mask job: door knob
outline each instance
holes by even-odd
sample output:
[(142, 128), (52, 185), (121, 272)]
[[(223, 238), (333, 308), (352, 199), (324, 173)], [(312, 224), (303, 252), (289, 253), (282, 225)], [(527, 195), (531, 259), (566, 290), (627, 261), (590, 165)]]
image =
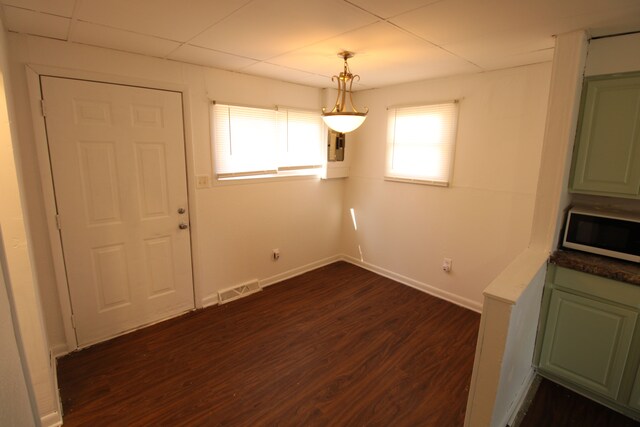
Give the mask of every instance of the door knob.
[(179, 224), (179, 228), (183, 230), (188, 228), (189, 227), (187, 223), (182, 222)]
[(185, 208), (181, 208), (183, 207), (180, 208), (176, 211), (180, 214), (184, 214), (186, 212)]

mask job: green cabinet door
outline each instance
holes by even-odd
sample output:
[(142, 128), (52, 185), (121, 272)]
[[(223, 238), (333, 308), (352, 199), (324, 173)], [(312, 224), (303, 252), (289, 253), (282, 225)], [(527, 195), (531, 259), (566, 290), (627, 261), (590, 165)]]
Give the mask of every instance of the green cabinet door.
[(640, 72), (611, 76), (600, 76), (587, 79), (584, 85), (573, 159), (570, 188), (573, 192), (637, 198), (640, 193)]
[(612, 399), (617, 398), (636, 322), (637, 315), (634, 311), (558, 290), (552, 290), (540, 359), (540, 368), (568, 380), (577, 385)]

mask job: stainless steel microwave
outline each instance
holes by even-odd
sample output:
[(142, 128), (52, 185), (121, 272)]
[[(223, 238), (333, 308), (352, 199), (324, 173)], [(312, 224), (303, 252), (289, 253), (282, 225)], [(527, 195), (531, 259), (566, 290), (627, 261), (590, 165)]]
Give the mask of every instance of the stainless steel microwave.
[(568, 211), (562, 247), (564, 247), (635, 262), (640, 262), (640, 217), (629, 213), (605, 212), (587, 208), (575, 207)]

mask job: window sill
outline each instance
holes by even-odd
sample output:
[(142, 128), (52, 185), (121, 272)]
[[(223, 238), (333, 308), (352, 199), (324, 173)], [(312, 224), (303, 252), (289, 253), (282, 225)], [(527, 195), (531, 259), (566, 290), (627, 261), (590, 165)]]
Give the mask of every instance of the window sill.
[(414, 178), (406, 178), (389, 176), (385, 176), (383, 180), (387, 181), (414, 184), (434, 186), (443, 187), (449, 187), (449, 182), (437, 181), (429, 180)]
[(273, 182), (300, 179), (319, 179), (322, 177), (323, 169), (315, 169), (312, 171), (308, 170), (292, 171), (285, 171), (273, 174), (262, 174), (239, 176), (217, 177), (213, 186), (220, 185), (249, 184), (254, 183)]

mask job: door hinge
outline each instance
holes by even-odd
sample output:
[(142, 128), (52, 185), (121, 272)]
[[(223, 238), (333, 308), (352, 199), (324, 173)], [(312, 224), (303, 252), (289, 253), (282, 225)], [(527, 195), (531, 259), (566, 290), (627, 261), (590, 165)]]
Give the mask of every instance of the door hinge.
[(41, 113), (43, 117), (46, 117), (46, 107), (45, 100), (43, 99), (41, 99), (41, 104), (40, 102), (41, 108)]
[(56, 225), (59, 231), (60, 229), (61, 231), (61, 221), (60, 216), (61, 215), (57, 214), (55, 215)]
[(73, 314), (71, 314), (71, 320), (72, 326), (75, 330), (76, 328), (75, 318)]

